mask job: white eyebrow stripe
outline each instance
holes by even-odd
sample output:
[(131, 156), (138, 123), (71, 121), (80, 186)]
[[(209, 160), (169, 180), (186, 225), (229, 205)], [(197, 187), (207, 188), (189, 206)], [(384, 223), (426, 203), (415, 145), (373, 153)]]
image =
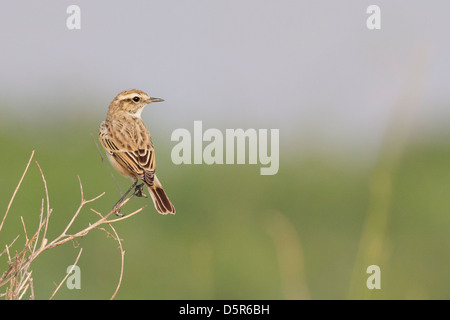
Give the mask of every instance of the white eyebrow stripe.
[(125, 95), (120, 98), (123, 99), (131, 99), (136, 96), (142, 97), (141, 96), (141, 95), (137, 93), (132, 93)]

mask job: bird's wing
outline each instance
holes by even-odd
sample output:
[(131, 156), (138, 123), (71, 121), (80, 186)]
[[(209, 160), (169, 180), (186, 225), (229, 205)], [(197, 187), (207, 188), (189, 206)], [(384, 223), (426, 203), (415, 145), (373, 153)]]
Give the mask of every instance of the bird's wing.
[(99, 138), (102, 145), (105, 149), (119, 164), (151, 186), (154, 182), (155, 170), (155, 155), (150, 135), (142, 122), (133, 122), (134, 125), (130, 125), (124, 126), (122, 121), (114, 121), (102, 122), (99, 131)]

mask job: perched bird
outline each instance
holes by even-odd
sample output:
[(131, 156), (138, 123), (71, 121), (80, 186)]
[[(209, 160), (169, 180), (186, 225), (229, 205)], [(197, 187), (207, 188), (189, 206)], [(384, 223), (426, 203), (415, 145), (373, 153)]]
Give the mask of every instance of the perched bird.
[[(144, 92), (136, 89), (129, 89), (118, 94), (111, 103), (107, 115), (106, 120), (101, 123), (99, 130), (99, 139), (113, 167), (121, 174), (132, 179), (133, 184), (117, 203), (114, 207), (119, 215), (118, 207), (130, 191), (135, 187), (135, 195), (142, 196), (142, 189), (143, 185), (147, 186), (156, 209), (161, 214), (175, 214), (175, 209), (165, 192), (160, 182), (155, 174), (155, 154), (153, 145), (150, 134), (143, 122), (141, 118), (142, 111), (149, 103), (165, 101), (163, 99), (151, 97)], [(136, 187), (139, 179), (144, 183)]]

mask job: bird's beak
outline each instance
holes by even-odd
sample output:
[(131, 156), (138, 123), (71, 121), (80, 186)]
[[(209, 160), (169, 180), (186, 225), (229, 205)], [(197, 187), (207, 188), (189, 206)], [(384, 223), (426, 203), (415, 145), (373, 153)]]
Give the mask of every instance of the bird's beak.
[(164, 100), (160, 98), (150, 97), (148, 101), (149, 103), (154, 102), (163, 102)]

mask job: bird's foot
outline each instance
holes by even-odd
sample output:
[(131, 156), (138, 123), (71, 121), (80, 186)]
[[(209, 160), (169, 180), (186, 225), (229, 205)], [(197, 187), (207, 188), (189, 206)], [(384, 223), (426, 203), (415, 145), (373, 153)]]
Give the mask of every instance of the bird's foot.
[(144, 183), (140, 183), (142, 184), (136, 186), (135, 189), (134, 195), (138, 197), (142, 197), (147, 198), (147, 195), (143, 193), (142, 192), (144, 185)]

